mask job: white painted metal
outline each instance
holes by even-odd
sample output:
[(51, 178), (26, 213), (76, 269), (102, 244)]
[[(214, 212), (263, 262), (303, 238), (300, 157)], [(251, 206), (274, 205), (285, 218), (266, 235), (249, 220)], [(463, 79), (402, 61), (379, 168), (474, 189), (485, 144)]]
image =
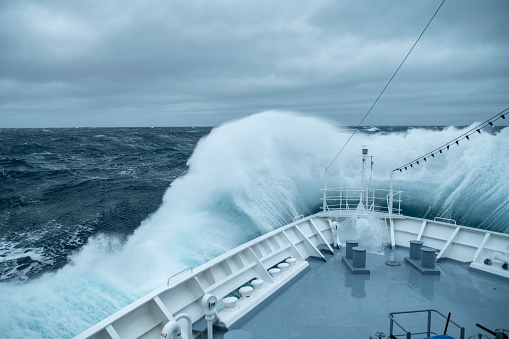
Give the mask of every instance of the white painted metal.
[[(362, 152), (362, 163), (361, 184), (361, 188), (363, 188), (364, 190), (365, 184), (365, 178), (366, 164), (366, 160), (368, 157), (368, 150), (365, 145), (363, 145)], [(368, 205), (367, 201), (368, 197), (366, 195), (369, 193), (362, 190), (360, 192), (360, 203), (358, 204), (363, 204)], [(364, 198), (365, 199), (367, 200), (365, 202)]]
[(341, 242), (339, 239), (339, 233), (338, 231), (340, 226), (339, 222), (335, 221), (331, 221), (329, 218), (329, 224), (333, 232), (333, 244), (334, 248), (339, 248), (340, 245), (341, 247)]
[(181, 327), (180, 325), (177, 321), (173, 320), (169, 322), (163, 327), (163, 328), (160, 334), (161, 339), (162, 338), (169, 339), (176, 339), (181, 336)]
[(185, 319), (186, 321), (186, 337), (187, 339), (191, 339), (193, 338), (192, 329), (192, 321), (190, 317), (186, 314), (180, 314), (175, 317), (175, 321), (177, 322), (181, 319)]
[[(395, 215), (401, 215), (401, 191), (396, 191), (367, 188), (353, 188), (338, 187), (322, 189), (324, 202), (322, 207), (323, 211), (335, 212), (335, 214), (350, 215), (359, 215), (357, 208), (361, 202), (364, 206), (366, 214), (374, 212)], [(361, 201), (360, 198), (361, 196), (365, 198)]]
[(117, 339), (121, 339), (117, 333), (111, 325), (108, 325), (106, 328), (107, 333), (112, 337), (110, 338)]
[(295, 226), (295, 229), (301, 234), (304, 239), (305, 242), (309, 244), (314, 251), (315, 256), (317, 254), (319, 257), (324, 258), (323, 254), (319, 251), (317, 247), (312, 243), (310, 239), (306, 237), (304, 233), (299, 227), (300, 226)]
[(323, 235), (318, 229), (314, 222), (313, 223), (313, 219), (311, 219), (309, 220), (314, 229), (321, 239), (322, 239), (323, 243), (323, 245), (324, 243), (333, 254), (334, 252), (334, 251)]
[[(201, 303), (202, 297), (206, 294), (214, 295), (219, 300), (256, 278), (264, 279), (264, 289), (253, 291), (255, 297), (240, 301), (235, 312), (218, 312), (219, 325), (229, 327), (309, 266), (304, 259), (310, 256), (323, 256), (316, 247), (324, 241), (328, 244), (333, 242), (332, 231), (328, 225), (328, 221), (315, 215), (304, 218), (259, 237), (213, 259), (197, 268), (190, 274), (170, 281), (170, 286), (164, 286), (145, 296), (80, 334), (75, 338), (113, 339), (136, 338), (157, 338), (166, 323), (175, 319), (176, 315), (186, 313), (194, 323), (205, 316)], [(291, 257), (297, 259), (296, 263), (283, 272), (277, 281), (273, 281), (267, 270)], [(314, 219), (313, 223), (309, 220)]]
[(484, 236), (483, 240), (482, 240), (480, 245), (476, 251), (473, 257), (473, 262), (476, 262), (477, 259), (484, 248), (485, 245), (489, 238), (491, 234), (490, 233), (486, 233)]
[(462, 227), (457, 227), (454, 231), (450, 238), (449, 238), (444, 246), (437, 255), (436, 258), (437, 261), (441, 258), (444, 253), (452, 242), (455, 237), (458, 233), (461, 228)]
[(417, 236), (416, 240), (419, 240), (420, 241), (424, 232), (427, 222), (427, 220), (423, 220), (421, 226), (421, 227)]
[(189, 270), (190, 270), (191, 274), (193, 270), (193, 268), (192, 267), (188, 267), (174, 274), (168, 278), (167, 282), (167, 286), (169, 286), (170, 282), (171, 279)]
[(470, 267), (476, 269), (509, 278), (509, 271), (503, 268), (502, 265), (494, 265), (490, 266), (484, 264), (484, 259), (502, 258), (505, 263), (509, 262), (509, 234), (505, 234), (442, 222), (409, 217), (394, 218), (396, 245), (409, 247), (409, 240), (420, 240), (424, 242), (424, 246), (435, 248), (441, 252), (440, 258), (448, 258), (463, 262), (471, 262)]
[[(391, 171), (390, 178), (390, 182), (389, 199), (388, 206), (392, 207), (393, 206), (394, 198), (393, 179), (393, 177), (394, 171)], [(392, 215), (393, 211), (392, 208), (389, 208), (388, 211), (390, 217), (392, 217)]]
[(392, 218), (390, 218), (390, 233), (391, 245), (393, 248), (396, 244), (395, 240), (395, 236), (394, 219)]
[[(331, 226), (331, 218), (338, 222), (351, 216), (331, 211), (326, 211), (299, 220), (261, 236), (217, 257), (195, 269), (192, 273), (175, 280), (171, 285), (162, 287), (135, 302), (77, 336), (76, 338), (113, 339), (136, 338), (154, 338), (159, 334), (164, 325), (182, 313), (187, 313), (193, 323), (205, 316), (201, 301), (205, 294), (212, 294), (220, 300), (254, 279), (264, 279), (264, 288), (253, 290), (253, 297), (240, 299), (235, 312), (226, 312), (219, 310), (217, 314), (220, 326), (229, 327), (309, 266), (305, 259), (311, 256), (323, 257), (317, 246), (324, 242), (328, 245), (334, 243), (334, 235)], [(408, 247), (410, 240), (420, 239), (426, 246), (435, 248), (440, 251), (439, 259), (448, 258), (464, 262), (472, 262), (470, 267), (509, 278), (509, 274), (500, 263), (509, 261), (509, 235), (429, 220), (402, 216), (395, 213), (389, 218), (391, 245)], [(281, 273), (281, 277), (274, 281), (267, 271), (290, 257), (297, 259), (296, 263)], [(369, 216), (377, 216), (384, 219), (388, 218), (388, 213), (371, 212)], [(485, 259), (492, 259), (494, 264), (490, 266), (484, 264)]]

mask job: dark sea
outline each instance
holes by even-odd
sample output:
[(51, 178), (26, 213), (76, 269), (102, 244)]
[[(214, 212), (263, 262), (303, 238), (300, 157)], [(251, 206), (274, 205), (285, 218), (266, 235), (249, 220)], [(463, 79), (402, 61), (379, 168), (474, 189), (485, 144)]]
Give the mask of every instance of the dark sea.
[(115, 235), (124, 238), (132, 234), (141, 222), (160, 207), (164, 193), (174, 179), (184, 174), (187, 169), (186, 163), (200, 138), (209, 133), (212, 128), (64, 128), (60, 129), (4, 129), (0, 131), (0, 281), (29, 279), (47, 271), (59, 269), (68, 263), (70, 255), (81, 248), (91, 236), (102, 233)]
[[(170, 275), (188, 266), (196, 266), (246, 241), (290, 222), (294, 217), (318, 212), (326, 168), (351, 134), (351, 129), (333, 126), (320, 120), (283, 113), (262, 113), (215, 128), (79, 128), (57, 129), (0, 129), (0, 310), (0, 331), (4, 337), (70, 338), (166, 282)], [(477, 134), (411, 170), (394, 173), (394, 187), (403, 191), (403, 214), (427, 218), (442, 217), (454, 219), (458, 224), (509, 233), (509, 128), (495, 128)], [(388, 189), (390, 172), (396, 168), (455, 138), (469, 128), (447, 127), (366, 127), (356, 135), (327, 172), (328, 187), (341, 186), (358, 187), (360, 183), (361, 148), (367, 146), (374, 163), (368, 174), (370, 186)]]

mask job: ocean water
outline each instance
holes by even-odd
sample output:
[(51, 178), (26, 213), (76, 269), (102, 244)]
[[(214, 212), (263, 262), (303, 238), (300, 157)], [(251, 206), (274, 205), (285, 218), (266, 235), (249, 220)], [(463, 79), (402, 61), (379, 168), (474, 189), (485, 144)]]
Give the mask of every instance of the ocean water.
[[(252, 238), (288, 223), (294, 216), (319, 212), (321, 191), (325, 180), (325, 169), (351, 134), (351, 129), (291, 113), (265, 112), (215, 128), (91, 128), (65, 129), (0, 129), (0, 311), (0, 331), (4, 337), (70, 338), (155, 288), (165, 284), (169, 276), (187, 266), (196, 266)], [(403, 191), (403, 213), (413, 216), (431, 218), (437, 216), (455, 219), (458, 224), (509, 233), (509, 168), (509, 128), (494, 128), (475, 135), (421, 165), (394, 175), (395, 189)], [(327, 186), (360, 186), (361, 147), (366, 144), (373, 158), (373, 166), (367, 173), (369, 186), (388, 189), (390, 171), (461, 135), (465, 129), (454, 127), (366, 127), (357, 134), (327, 172)]]

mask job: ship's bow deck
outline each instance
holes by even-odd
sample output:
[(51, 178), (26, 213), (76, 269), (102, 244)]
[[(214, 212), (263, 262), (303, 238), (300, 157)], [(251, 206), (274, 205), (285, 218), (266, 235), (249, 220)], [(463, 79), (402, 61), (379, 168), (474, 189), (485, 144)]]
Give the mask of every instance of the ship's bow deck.
[[(440, 276), (426, 276), (421, 274), (403, 260), (408, 254), (408, 248), (396, 248), (393, 252), (386, 248), (383, 255), (368, 254), (366, 267), (371, 271), (371, 275), (354, 275), (349, 271), (341, 260), (345, 250), (337, 251), (335, 255), (327, 256), (328, 262), (310, 260), (311, 270), (239, 328), (251, 332), (253, 338), (276, 339), (287, 338), (350, 338), (364, 338), (375, 337), (375, 333), (380, 331), (389, 336), (389, 322), (388, 313), (393, 312), (430, 309), (434, 309), (446, 314), (451, 311), (451, 320), (466, 328), (465, 338), (478, 333), (488, 334), (474, 326), (478, 323), (490, 329), (509, 328), (509, 282), (503, 279), (469, 270), (468, 265), (448, 260), (439, 262)], [(425, 331), (427, 319), (426, 314), (414, 315), (400, 317), (401, 322), (411, 331)], [(443, 332), (445, 321), (436, 317), (432, 317), (432, 330)], [(451, 323), (448, 333), (454, 337), (459, 337), (459, 333)], [(390, 260), (399, 262), (401, 266), (391, 266), (384, 264)], [(214, 339), (222, 338), (222, 333), (216, 333)], [(395, 328), (395, 334), (402, 334), (401, 330)]]

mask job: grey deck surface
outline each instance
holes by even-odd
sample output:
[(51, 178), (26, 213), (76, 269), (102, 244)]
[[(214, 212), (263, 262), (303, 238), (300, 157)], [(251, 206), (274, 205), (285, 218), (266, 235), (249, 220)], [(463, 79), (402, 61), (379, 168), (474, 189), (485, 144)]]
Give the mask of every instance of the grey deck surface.
[[(327, 255), (327, 262), (310, 259), (311, 270), (239, 328), (252, 333), (253, 339), (292, 338), (312, 339), (331, 338), (366, 339), (380, 331), (389, 336), (389, 312), (429, 309), (435, 309), (446, 315), (451, 312), (451, 319), (466, 329), (465, 338), (478, 333), (489, 334), (474, 326), (478, 323), (492, 330), (502, 328), (509, 329), (509, 281), (482, 273), (469, 270), (469, 265), (447, 260), (436, 263), (441, 271), (441, 276), (423, 276), (403, 260), (408, 254), (408, 248), (396, 248), (391, 259), (391, 249), (385, 249), (385, 255), (367, 254), (367, 266), (372, 274), (364, 276), (351, 274), (340, 260), (346, 250), (336, 251), (336, 255)], [(427, 314), (397, 317), (411, 331), (425, 331)], [(432, 320), (432, 330), (442, 335), (446, 320), (434, 316)], [(448, 334), (459, 339), (459, 334), (451, 323)], [(402, 265), (392, 267), (384, 264), (389, 260), (397, 260)], [(221, 339), (224, 335), (215, 332), (214, 339)], [(394, 334), (403, 334), (398, 329)], [(413, 338), (422, 338), (427, 336), (421, 335)]]

